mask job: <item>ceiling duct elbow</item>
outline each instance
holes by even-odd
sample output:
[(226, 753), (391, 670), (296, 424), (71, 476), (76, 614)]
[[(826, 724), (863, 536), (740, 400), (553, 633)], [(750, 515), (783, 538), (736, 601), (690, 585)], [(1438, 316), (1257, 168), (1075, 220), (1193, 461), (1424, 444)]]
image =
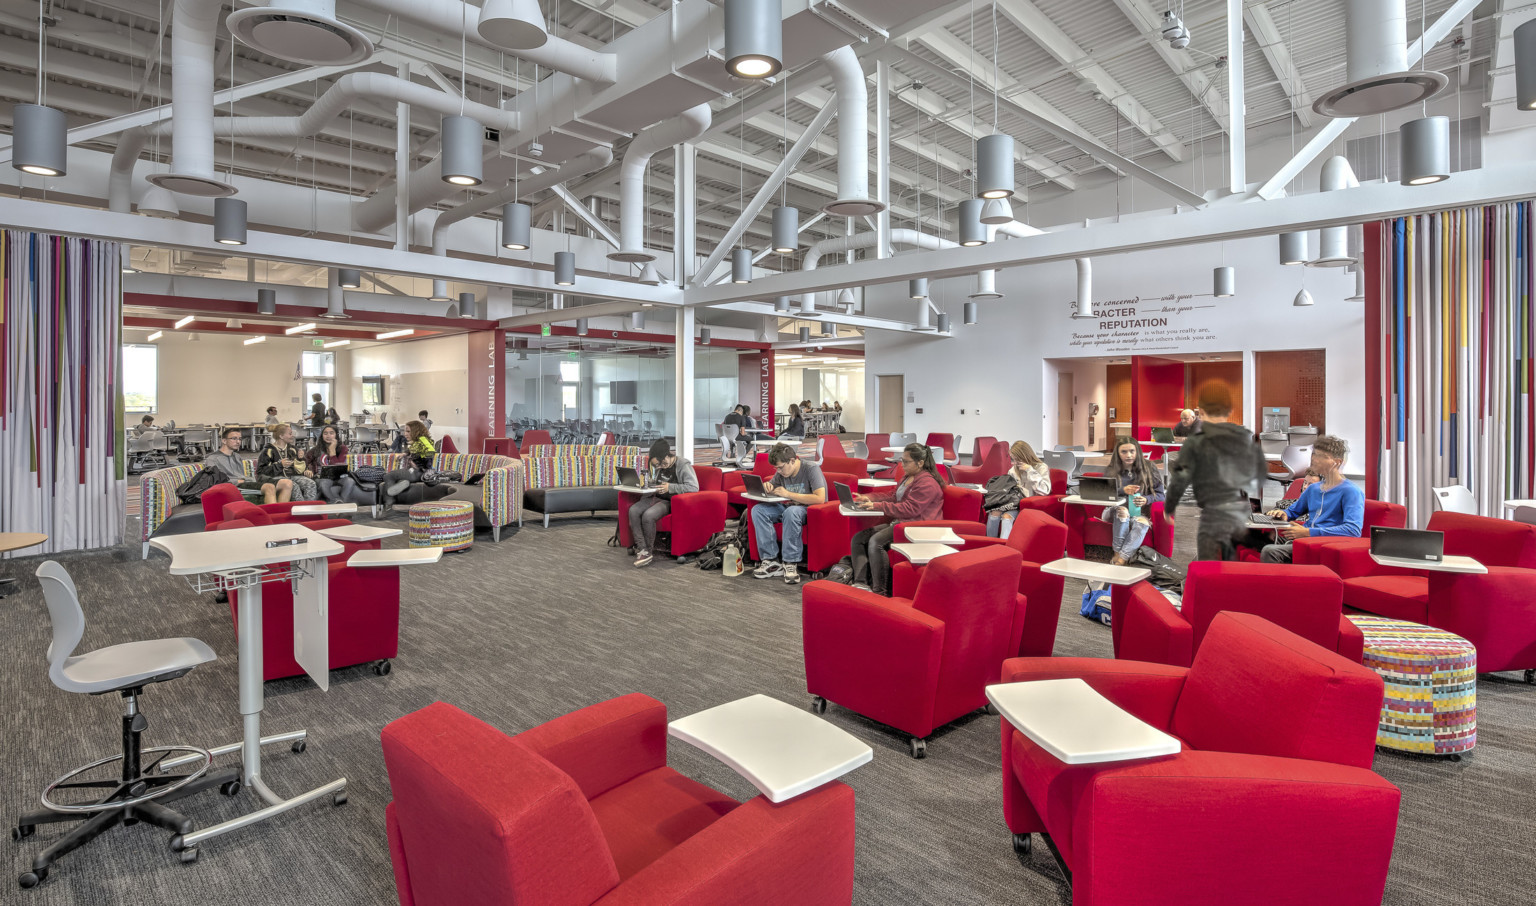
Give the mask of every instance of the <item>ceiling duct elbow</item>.
[(222, 197), (234, 194), (236, 188), (216, 176), (214, 168), (213, 115), (214, 74), (213, 70), (215, 37), (222, 5), (218, 0), (175, 0), (172, 16), (171, 52), (172, 68), (172, 114), (176, 127), (172, 134), (172, 171), (149, 176), (150, 182), (174, 192), (205, 197)]
[(658, 151), (701, 137), (712, 123), (711, 108), (707, 102), (690, 108), (675, 118), (651, 126), (644, 130), (632, 141), (624, 155), (620, 178), (620, 248), (607, 254), (610, 260), (631, 263), (642, 263), (655, 260), (656, 255), (644, 247), (644, 187), (645, 173), (650, 160)]
[[(1318, 257), (1308, 264), (1320, 267), (1338, 267), (1352, 265), (1358, 259), (1350, 253), (1349, 244), (1350, 226), (1340, 226), (1319, 229)], [(1359, 183), (1347, 159), (1342, 156), (1334, 156), (1325, 161), (1320, 174), (1320, 191), (1335, 191), (1358, 187)]]
[(886, 209), (886, 204), (870, 197), (868, 185), (868, 131), (867, 124), (868, 102), (865, 75), (856, 53), (846, 45), (822, 57), (833, 75), (838, 107), (838, 198), (823, 207), (823, 211), (831, 215), (849, 217), (874, 215)]
[(1407, 18), (1405, 0), (1350, 0), (1345, 5), (1347, 41), (1347, 82), (1318, 99), (1313, 105), (1314, 112), (1330, 117), (1358, 117), (1382, 113), (1425, 101), (1443, 89), (1448, 82), (1447, 77), (1438, 72), (1408, 69), (1406, 38)]
[(335, 18), (335, 0), (274, 0), (268, 5), (259, 5), (237, 10), (229, 15), (226, 21), (230, 33), (243, 43), (263, 53), (288, 61), (313, 65), (342, 65), (362, 62), (375, 52), (372, 43), (362, 31)]

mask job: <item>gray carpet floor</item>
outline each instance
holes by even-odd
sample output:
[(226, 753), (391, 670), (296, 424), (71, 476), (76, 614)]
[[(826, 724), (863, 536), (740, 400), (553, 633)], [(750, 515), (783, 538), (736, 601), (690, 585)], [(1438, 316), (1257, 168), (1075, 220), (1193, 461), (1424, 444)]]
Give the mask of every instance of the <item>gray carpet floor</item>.
[[(0, 878), (0, 903), (37, 904), (387, 904), (396, 900), (382, 814), (390, 792), (377, 737), (384, 723), (441, 698), (513, 733), (601, 699), (637, 691), (659, 698), (678, 716), (758, 692), (804, 704), (798, 592), (777, 581), (733, 580), (667, 561), (636, 571), (623, 553), (605, 546), (613, 520), (561, 517), (546, 531), (533, 524), (496, 545), (483, 535), (472, 550), (431, 567), (405, 571), (400, 656), (387, 678), (361, 667), (333, 672), (328, 694), (302, 679), (268, 683), (265, 727), (269, 733), (305, 727), (313, 734), (306, 754), (270, 750), (264, 775), (279, 792), (297, 792), (341, 775), (349, 780), (350, 802), (339, 808), (320, 803), (203, 844), (199, 863), (178, 864), (161, 831), (141, 826), (116, 830), (61, 861), (42, 888), (19, 891), (13, 879), (60, 830), (48, 828), (10, 849), (11, 878)], [(998, 719), (977, 714), (937, 733), (923, 762), (908, 758), (903, 737), (833, 705), (827, 717), (875, 747), (875, 760), (846, 778), (858, 793), (856, 903), (1066, 904), (1070, 900), (1042, 846), (1023, 860), (1012, 853), (1001, 813)], [(1492, 677), (1479, 683), (1480, 745), (1462, 763), (1378, 754), (1375, 768), (1405, 793), (1386, 902), (1391, 905), (1529, 903), (1536, 865), (1526, 832), (1536, 809), (1536, 688)], [(233, 742), (237, 735), (235, 642), (227, 610), (168, 575), (161, 554), (144, 561), (127, 549), (63, 557), (79, 587), (89, 621), (85, 649), (145, 637), (193, 635), (212, 644), (220, 659), (182, 679), (148, 689), (142, 703), (152, 723), (145, 744)], [(50, 685), (44, 655), (51, 632), (29, 559), (0, 563), (0, 574), (24, 577), (24, 589), (1, 603), (8, 631), (0, 635), (0, 764), (6, 765), (0, 807), (7, 820), (32, 807), (42, 786), (71, 767), (117, 750), (119, 699), (69, 695)], [(1075, 614), (1081, 585), (1068, 582), (1056, 653), (1108, 657), (1110, 631)], [(727, 768), (687, 745), (671, 745), (673, 766), (741, 799), (755, 792)], [(209, 792), (180, 806), (202, 826), (228, 818), (252, 804)], [(1310, 851), (1347, 844), (1320, 827), (1307, 838), (1275, 840), (1305, 872)], [(1195, 510), (1181, 510), (1181, 542), (1193, 537)]]

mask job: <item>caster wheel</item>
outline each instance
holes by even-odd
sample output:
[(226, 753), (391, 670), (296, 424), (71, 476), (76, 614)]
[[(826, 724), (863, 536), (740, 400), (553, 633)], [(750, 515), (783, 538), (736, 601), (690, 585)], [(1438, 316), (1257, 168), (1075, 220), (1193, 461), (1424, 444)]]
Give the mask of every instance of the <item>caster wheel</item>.
[(22, 888), (27, 889), (36, 887), (44, 881), (49, 873), (47, 867), (24, 873), (19, 877), (19, 883)]
[(333, 806), (338, 807), (348, 803), (348, 796), (345, 790), (333, 794)]
[(13, 841), (19, 841), (31, 836), (35, 833), (35, 825), (20, 825), (12, 828), (11, 834)]
[(985, 713), (992, 716), (998, 716), (1000, 712), (996, 705), (989, 702), (984, 708)]
[(1526, 669), (1523, 674), (1524, 682), (1528, 684), (1536, 684), (1536, 669)]
[(384, 659), (373, 663), (373, 670), (377, 675), (382, 676), (389, 675), (392, 669), (392, 662), (388, 659)]
[(1462, 762), (1463, 758), (1462, 754), (1458, 753), (1454, 753), (1448, 756), (1448, 760), (1453, 763), (1457, 763)]
[(1028, 834), (1012, 834), (1012, 847), (1014, 852), (1021, 855), (1028, 855), (1032, 849), (1032, 835)]
[(813, 713), (820, 714), (824, 714), (827, 708), (827, 700), (820, 696), (814, 696), (810, 705), (810, 709)]
[(227, 592), (222, 590), (215, 593), (214, 598), (215, 603), (220, 604), (228, 604), (228, 597)]
[(909, 754), (915, 759), (924, 759), (926, 756), (926, 740), (914, 737), (909, 740)]
[(186, 864), (197, 862), (199, 855), (199, 849), (195, 846), (183, 848), (179, 853), (179, 859), (181, 863)]
[(291, 751), (296, 754), (301, 754), (305, 752), (307, 748), (307, 740), (301, 740), (303, 739), (293, 742), (291, 746)]
[(228, 797), (232, 797), (237, 795), (243, 790), (243, 784), (238, 778), (224, 783), (219, 788), (220, 793)]

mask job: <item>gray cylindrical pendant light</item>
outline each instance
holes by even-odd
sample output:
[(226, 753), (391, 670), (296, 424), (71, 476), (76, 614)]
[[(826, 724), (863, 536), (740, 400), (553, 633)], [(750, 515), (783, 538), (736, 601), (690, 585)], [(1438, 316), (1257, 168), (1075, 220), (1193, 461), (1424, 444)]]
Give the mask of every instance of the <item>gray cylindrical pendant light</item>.
[(452, 297), (449, 295), (448, 281), (440, 279), (434, 279), (432, 282), (432, 291), (428, 301), (450, 301)]
[(275, 290), (269, 289), (259, 289), (257, 293), (257, 306), (256, 310), (258, 315), (271, 316), (277, 314), (276, 305), (276, 294)]
[(568, 251), (555, 252), (554, 258), (555, 274), (554, 281), (555, 285), (568, 286), (575, 284), (575, 254)]
[(1004, 198), (1011, 197), (1015, 192), (1014, 157), (1014, 140), (1011, 135), (996, 134), (982, 137), (976, 144), (977, 193), (983, 199)]
[(963, 321), (965, 325), (973, 325), (977, 324), (979, 319), (978, 312), (978, 303), (970, 301), (964, 303)]
[(982, 199), (967, 199), (959, 204), (958, 210), (960, 245), (968, 247), (973, 247), (983, 245), (987, 243), (986, 226), (980, 222), (980, 212), (985, 203)]
[(459, 309), (458, 316), (462, 319), (472, 319), (478, 317), (476, 298), (474, 292), (463, 292), (459, 294), (459, 300), (458, 305)]
[(361, 278), (359, 269), (343, 268), (339, 268), (337, 272), (337, 281), (339, 286), (350, 289), (360, 288), (361, 284)]
[(787, 295), (781, 295), (776, 297), (774, 305), (774, 309), (776, 313), (789, 313), (791, 309), (791, 297)]
[(700, 328), (700, 341), (701, 345), (710, 345), (711, 341), (711, 333), (710, 328)]
[(834, 336), (835, 326), (831, 321), (824, 321), (821, 325), (821, 334), (824, 336)]
[(798, 331), (799, 342), (804, 343), (808, 343), (810, 340), (810, 328), (807, 326), (801, 326)]
[(1213, 295), (1217, 297), (1230, 297), (1235, 295), (1235, 268), (1230, 266), (1214, 267), (1213, 274)]
[(923, 299), (928, 297), (929, 291), (929, 282), (928, 278), (914, 278), (909, 281), (909, 299)]
[(1448, 116), (1429, 116), (1405, 122), (1400, 128), (1400, 184), (1407, 186), (1427, 185), (1445, 180), (1450, 177), (1450, 129)]
[(986, 199), (979, 218), (983, 224), (992, 225), (1000, 225), (1012, 223), (1014, 219), (1014, 214), (1011, 205), (1006, 199), (1000, 198)]
[(484, 138), (484, 130), (480, 123), (468, 116), (450, 115), (442, 117), (440, 132), (440, 175), (442, 180), (456, 186), (473, 186), (481, 184), (483, 177), (482, 145)]
[(577, 334), (580, 336), (585, 336), (588, 334), (589, 326), (587, 318), (577, 318)]
[(644, 310), (638, 310), (630, 313), (630, 329), (637, 332), (644, 330), (645, 325)]
[(772, 250), (781, 254), (791, 254), (798, 248), (799, 216), (798, 208), (783, 206), (774, 209), (772, 217)]
[(1517, 106), (1523, 110), (1536, 110), (1536, 19), (1531, 19), (1517, 27), (1513, 33), (1514, 53), (1515, 61)]
[(511, 250), (528, 250), (531, 244), (531, 207), (524, 203), (514, 202), (503, 205), (501, 221), (501, 247)]
[(1290, 265), (1305, 264), (1308, 259), (1308, 234), (1304, 231), (1283, 233), (1279, 235), (1279, 260), (1282, 265)]
[(755, 79), (773, 76), (782, 69), (782, 7), (779, 0), (724, 0), (724, 53), (728, 72), (737, 77)]
[(941, 333), (950, 333), (951, 325), (950, 317), (947, 312), (941, 312), (937, 318), (937, 330)]
[(67, 174), (67, 121), (62, 111), (49, 107), (32, 104), (16, 104), (13, 108), (12, 167), (30, 174), (44, 176), (61, 176)]
[(1298, 307), (1310, 306), (1314, 305), (1314, 300), (1312, 295), (1304, 288), (1298, 292), (1293, 301), (1293, 306)]
[(215, 242), (226, 245), (244, 245), (247, 241), (247, 203), (237, 198), (226, 196), (214, 199), (214, 211), (213, 224)]
[(746, 284), (751, 282), (752, 263), (752, 254), (751, 250), (743, 248), (733, 250), (731, 258), (732, 284)]

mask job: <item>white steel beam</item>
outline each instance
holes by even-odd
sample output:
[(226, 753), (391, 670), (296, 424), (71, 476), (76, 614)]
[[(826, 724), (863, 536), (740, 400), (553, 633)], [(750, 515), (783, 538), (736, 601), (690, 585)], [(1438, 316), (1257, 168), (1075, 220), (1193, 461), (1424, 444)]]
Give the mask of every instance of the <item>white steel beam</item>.
[(1252, 2), (1244, 11), (1244, 18), (1251, 30), (1254, 41), (1258, 45), (1288, 98), (1298, 123), (1302, 128), (1310, 128), (1312, 121), (1312, 99), (1273, 18), (1264, 2)]
[(1231, 127), (1226, 104), (1218, 88), (1201, 70), (1187, 51), (1174, 49), (1162, 38), (1160, 17), (1146, 0), (1112, 0), (1115, 4), (1141, 33), (1173, 72), (1186, 86), (1191, 94), (1220, 126), (1223, 131), (1230, 133)]
[[(813, 319), (818, 323), (828, 322), (866, 329), (875, 329), (902, 332), (913, 332), (914, 324), (897, 320), (853, 314), (846, 314), (824, 311), (820, 317)], [(754, 301), (739, 301), (710, 306), (722, 310), (774, 316), (791, 320), (797, 320), (793, 313), (786, 315), (774, 311), (773, 304)]]
[(552, 193), (562, 200), (567, 208), (579, 219), (610, 245), (616, 249), (620, 247), (620, 242), (618, 237), (607, 225), (602, 219), (583, 205), (578, 198), (562, 185), (557, 184), (551, 187)]
[(560, 322), (573, 321), (579, 318), (622, 316), (647, 306), (637, 302), (612, 301), (562, 308), (531, 312), (502, 319), (498, 322), (498, 327), (506, 329)]

